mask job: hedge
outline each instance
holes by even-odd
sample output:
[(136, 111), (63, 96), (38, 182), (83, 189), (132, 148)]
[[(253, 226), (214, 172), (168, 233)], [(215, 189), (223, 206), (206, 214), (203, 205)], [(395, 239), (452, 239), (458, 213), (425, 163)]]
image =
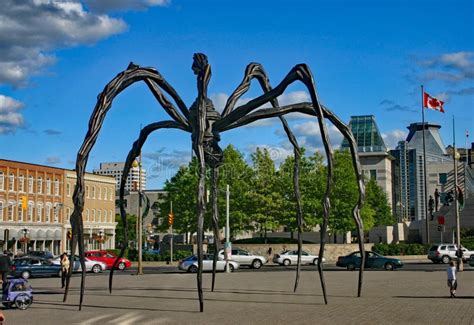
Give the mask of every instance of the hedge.
[[(267, 237), (266, 239), (263, 237), (256, 237), (252, 238), (248, 238), (232, 241), (233, 244), (265, 244), (265, 240), (267, 244), (294, 244), (299, 243), (297, 239), (286, 238), (276, 237)], [(313, 242), (305, 241), (303, 239), (303, 243), (310, 244), (314, 243)]]
[[(169, 251), (165, 252), (162, 254), (151, 254), (143, 250), (142, 257), (142, 261), (170, 261), (170, 255)], [(179, 250), (174, 252), (173, 253), (173, 260), (179, 260), (185, 258), (194, 254), (190, 251)], [(138, 251), (135, 249), (128, 249), (124, 256), (132, 261), (138, 261)], [(117, 254), (118, 256), (119, 250), (109, 250)]]
[(381, 243), (379, 244), (374, 244), (372, 249), (373, 251), (382, 255), (389, 256), (412, 255), (427, 255), (428, 251), (432, 244), (415, 244), (417, 243), (409, 244), (404, 243), (394, 244), (387, 244)]

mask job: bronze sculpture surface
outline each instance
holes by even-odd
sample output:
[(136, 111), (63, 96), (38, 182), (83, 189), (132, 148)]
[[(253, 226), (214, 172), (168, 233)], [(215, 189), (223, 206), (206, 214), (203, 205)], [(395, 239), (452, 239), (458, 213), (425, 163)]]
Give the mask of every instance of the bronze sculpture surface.
[[(72, 228), (71, 251), (75, 252), (78, 247), (82, 271), (79, 309), (83, 301), (85, 278), (83, 228), (82, 213), (84, 206), (84, 174), (89, 154), (94, 145), (103, 122), (114, 98), (121, 92), (135, 82), (144, 81), (159, 103), (172, 120), (151, 123), (142, 129), (127, 157), (120, 186), (119, 198), (121, 216), (126, 230), (127, 221), (123, 203), (125, 182), (133, 162), (138, 156), (149, 134), (157, 130), (169, 128), (180, 129), (191, 134), (192, 144), (199, 166), (199, 179), (197, 191), (197, 247), (198, 263), (197, 282), (200, 311), (203, 312), (202, 271), (203, 245), (203, 228), (205, 208), (205, 177), (206, 165), (211, 168), (211, 190), (212, 222), (215, 238), (219, 238), (218, 233), (217, 184), (219, 176), (219, 169), (223, 159), (222, 151), (219, 145), (220, 133), (266, 118), (278, 117), (294, 149), (295, 160), (293, 182), (297, 206), (298, 244), (299, 252), (294, 290), (296, 291), (299, 280), (301, 260), (303, 220), (299, 187), (299, 159), (301, 155), (297, 141), (284, 116), (289, 113), (303, 113), (317, 118), (327, 160), (327, 179), (323, 205), (323, 223), (321, 229), (321, 242), (318, 263), (318, 268), (325, 304), (327, 299), (322, 260), (328, 224), (330, 205), (329, 197), (333, 180), (333, 152), (326, 125), (326, 118), (348, 139), (359, 190), (359, 197), (352, 214), (357, 227), (359, 246), (362, 256), (358, 287), (358, 297), (361, 293), (365, 256), (363, 242), (363, 227), (360, 212), (363, 203), (365, 192), (362, 174), (357, 153), (357, 144), (349, 128), (332, 111), (320, 104), (312, 74), (308, 66), (304, 64), (297, 64), (275, 88), (271, 87), (266, 73), (259, 63), (250, 63), (247, 67), (242, 81), (229, 98), (222, 113), (215, 110), (213, 103), (207, 95), (208, 86), (211, 76), (211, 67), (205, 55), (201, 53), (195, 53), (192, 68), (197, 77), (198, 95), (193, 104), (188, 108), (171, 85), (154, 68), (143, 68), (131, 63), (126, 70), (120, 73), (110, 81), (98, 96), (98, 100), (90, 119), (88, 130), (83, 143), (77, 155), (76, 165), (77, 181), (73, 197), (75, 207), (70, 219)], [(310, 95), (312, 101), (280, 106), (277, 97), (284, 93), (287, 87), (297, 81), (303, 82)], [(264, 94), (240, 106), (235, 107), (237, 102), (248, 90), (253, 79), (257, 79)], [(121, 251), (110, 273), (108, 290), (112, 290), (113, 273), (125, 251), (126, 245), (122, 245)], [(212, 291), (214, 289), (217, 254), (214, 254), (214, 263), (212, 281)], [(70, 270), (64, 297), (66, 301), (69, 286)], [(271, 103), (272, 108), (259, 108), (266, 103)], [(219, 250), (219, 242), (215, 240), (215, 252)], [(123, 242), (128, 243), (127, 233)], [(174, 105), (166, 95), (172, 98)]]

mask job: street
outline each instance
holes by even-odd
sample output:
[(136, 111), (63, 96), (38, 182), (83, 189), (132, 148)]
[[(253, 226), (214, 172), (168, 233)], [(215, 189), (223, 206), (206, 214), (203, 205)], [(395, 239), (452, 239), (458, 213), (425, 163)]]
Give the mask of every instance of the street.
[(331, 266), (327, 266), (326, 279), (329, 304), (324, 305), (317, 272), (311, 273), (306, 271), (314, 267), (304, 267), (299, 289), (293, 294), (294, 271), (276, 266), (267, 266), (258, 271), (243, 269), (231, 274), (219, 273), (216, 282), (216, 291), (210, 292), (210, 273), (204, 274), (204, 313), (199, 313), (195, 274), (179, 273), (172, 267), (145, 268), (145, 275), (135, 276), (132, 269), (116, 273), (112, 295), (108, 291), (108, 271), (98, 275), (87, 275), (83, 311), (77, 310), (79, 278), (76, 274), (72, 280), (72, 290), (66, 303), (62, 303), (62, 292), (59, 288), (59, 278), (30, 279), (30, 283), (34, 289), (34, 301), (31, 307), (25, 311), (15, 310), (4, 310), (8, 324), (30, 324), (33, 318), (37, 324), (57, 324), (66, 322), (73, 324), (171, 324), (179, 322), (198, 324), (277, 324), (290, 322), (299, 324), (380, 323), (395, 323), (472, 324), (474, 320), (474, 268), (467, 267), (465, 272), (459, 273), (458, 299), (451, 299), (446, 284), (445, 266), (414, 263), (403, 271), (369, 271), (365, 273), (362, 297), (356, 298), (358, 272), (337, 271)]

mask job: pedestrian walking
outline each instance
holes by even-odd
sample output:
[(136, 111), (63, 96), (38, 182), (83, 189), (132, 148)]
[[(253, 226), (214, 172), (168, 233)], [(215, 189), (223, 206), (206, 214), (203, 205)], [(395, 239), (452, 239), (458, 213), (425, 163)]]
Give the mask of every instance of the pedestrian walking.
[(455, 298), (456, 297), (455, 294), (457, 287), (456, 269), (454, 261), (451, 261), (448, 268), (447, 269), (447, 280), (448, 286), (450, 289), (450, 296), (451, 298)]
[(436, 188), (434, 193), (435, 203), (435, 212), (439, 211), (438, 210), (440, 199), (440, 194), (437, 188)]
[(66, 252), (64, 252), (61, 256), (60, 265), (61, 263), (61, 288), (64, 288), (66, 283), (66, 279), (67, 273), (69, 269), (70, 263)]

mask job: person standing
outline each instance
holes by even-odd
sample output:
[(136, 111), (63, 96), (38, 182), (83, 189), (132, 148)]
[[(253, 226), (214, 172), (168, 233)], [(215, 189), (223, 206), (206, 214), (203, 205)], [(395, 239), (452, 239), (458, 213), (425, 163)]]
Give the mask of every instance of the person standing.
[(67, 272), (68, 272), (70, 264), (68, 257), (66, 252), (64, 252), (61, 257), (60, 263), (61, 265), (61, 288), (64, 288), (66, 283)]
[(434, 212), (433, 214), (434, 206), (434, 202), (435, 204), (433, 197), (430, 195), (429, 197), (428, 206), (430, 214), (431, 220), (435, 219), (434, 218)]
[(435, 212), (439, 211), (438, 210), (440, 199), (440, 194), (437, 188), (436, 188), (434, 193), (435, 203)]
[(448, 286), (450, 289), (450, 296), (451, 298), (455, 298), (456, 297), (455, 294), (457, 287), (456, 269), (454, 261), (452, 261), (449, 263), (449, 267), (447, 269), (447, 280)]

